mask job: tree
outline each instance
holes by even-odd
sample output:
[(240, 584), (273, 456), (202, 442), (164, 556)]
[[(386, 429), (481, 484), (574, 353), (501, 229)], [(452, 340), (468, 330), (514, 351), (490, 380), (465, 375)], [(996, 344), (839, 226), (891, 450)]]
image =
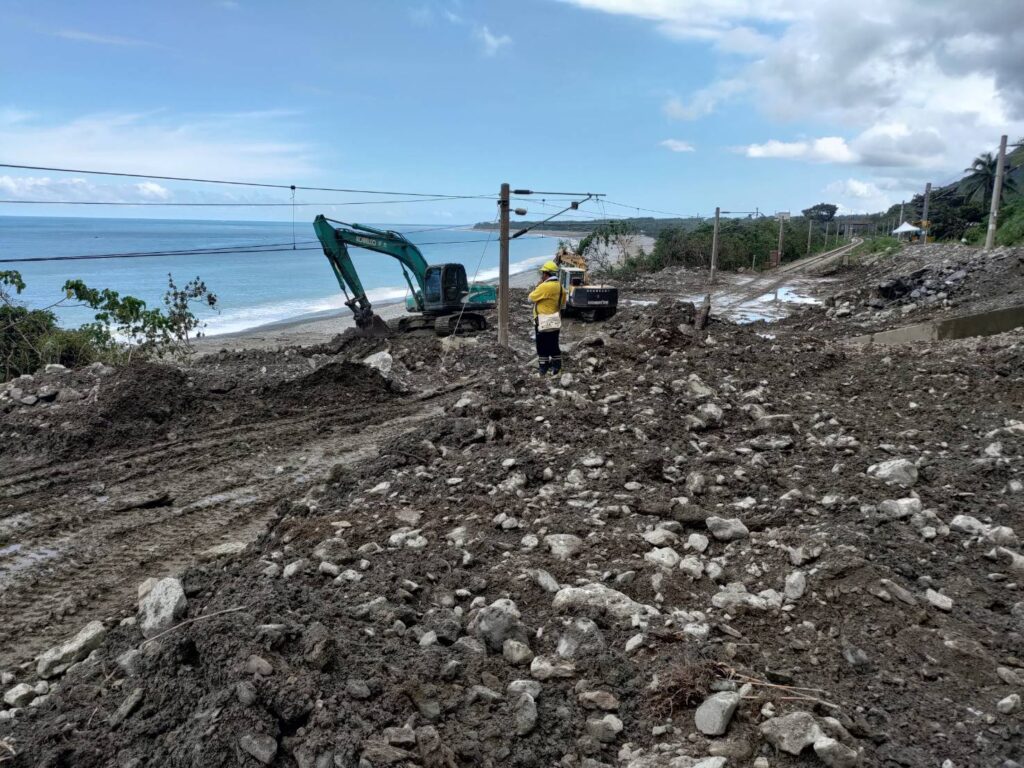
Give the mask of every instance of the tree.
[[(202, 335), (203, 322), (192, 312), (192, 304), (202, 304), (216, 309), (217, 298), (198, 277), (179, 288), (169, 274), (163, 309), (149, 309), (142, 300), (107, 289), (92, 289), (80, 280), (69, 280), (64, 284), (65, 297), (44, 308), (29, 309), (15, 299), (26, 287), (21, 275), (15, 271), (0, 271), (0, 381), (34, 371), (52, 361), (72, 368), (100, 360), (111, 362), (128, 362), (135, 358), (185, 357), (191, 352), (190, 339)], [(64, 305), (72, 298), (96, 311), (94, 321), (75, 328), (61, 328), (53, 309)]]
[[(964, 173), (968, 174), (959, 184), (960, 190), (968, 201), (981, 203), (983, 207), (987, 208), (995, 182), (997, 159), (990, 151), (977, 156), (969, 168), (964, 169)], [(1002, 194), (1017, 191), (1016, 184), (1008, 175), (1004, 173), (1002, 188)]]
[(606, 272), (617, 264), (622, 264), (638, 250), (639, 230), (633, 223), (621, 220), (604, 221), (578, 243), (577, 253), (587, 261), (591, 268), (598, 272)]
[(804, 217), (812, 219), (819, 222), (829, 222), (833, 220), (837, 212), (838, 208), (835, 204), (819, 203), (802, 211)]

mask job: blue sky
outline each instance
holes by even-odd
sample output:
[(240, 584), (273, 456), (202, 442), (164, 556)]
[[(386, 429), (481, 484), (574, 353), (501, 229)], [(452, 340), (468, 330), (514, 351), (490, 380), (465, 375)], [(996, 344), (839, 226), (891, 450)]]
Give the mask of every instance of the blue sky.
[[(471, 195), (495, 193), (501, 181), (535, 189), (603, 192), (613, 201), (671, 212), (709, 215), (717, 204), (728, 210), (796, 210), (826, 199), (852, 211), (876, 210), (922, 189), (924, 181), (949, 182), (980, 151), (994, 148), (1002, 132), (1024, 136), (1024, 53), (1016, 2), (995, 0), (964, 11), (963, 3), (863, 0), (855, 13), (841, 0), (728, 0), (450, 0), (280, 3), (251, 0), (181, 0), (176, 3), (0, 1), (0, 162), (286, 183)], [(288, 201), (288, 193), (0, 169), (0, 199), (84, 199), (162, 202)], [(347, 220), (460, 223), (492, 218), (494, 203), (483, 199), (323, 208)], [(186, 218), (288, 218), (280, 209), (91, 208), (0, 204), (1, 214), (172, 216)], [(368, 196), (300, 192), (299, 201), (336, 203)], [(594, 214), (630, 214), (626, 208), (588, 204)], [(534, 203), (531, 215), (550, 210)]]

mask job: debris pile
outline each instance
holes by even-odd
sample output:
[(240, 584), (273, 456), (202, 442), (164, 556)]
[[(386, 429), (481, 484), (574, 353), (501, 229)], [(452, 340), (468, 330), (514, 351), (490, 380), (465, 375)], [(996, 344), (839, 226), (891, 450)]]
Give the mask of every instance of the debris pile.
[[(528, 355), (496, 351), (488, 336), (457, 344), (424, 338), (334, 342), (329, 348), (294, 353), (306, 373), (264, 385), (239, 374), (230, 393), (211, 389), (207, 371), (230, 375), (230, 355), (183, 373), (192, 411), (184, 422), (172, 415), (159, 430), (294, 416), (302, 401), (329, 427), (333, 413), (356, 401), (397, 415), (434, 408), (388, 437), (371, 457), (332, 467), (330, 451), (277, 495), (268, 529), (246, 549), (224, 547), (175, 577), (157, 571), (119, 615), (92, 618), (79, 635), (30, 663), (6, 665), (0, 737), (16, 751), (13, 766), (521, 766), (672, 768), (1015, 765), (1024, 760), (1022, 631), (1024, 570), (1020, 401), (1024, 340), (1012, 334), (981, 347), (957, 343), (896, 357), (792, 330), (773, 340), (725, 322), (695, 332), (690, 307), (671, 304), (627, 309), (602, 326), (567, 326), (565, 373), (551, 380), (529, 376)], [(36, 407), (18, 403), (6, 415), (27, 420)], [(42, 424), (23, 450), (45, 445)], [(101, 385), (88, 403), (99, 410), (108, 389)]]

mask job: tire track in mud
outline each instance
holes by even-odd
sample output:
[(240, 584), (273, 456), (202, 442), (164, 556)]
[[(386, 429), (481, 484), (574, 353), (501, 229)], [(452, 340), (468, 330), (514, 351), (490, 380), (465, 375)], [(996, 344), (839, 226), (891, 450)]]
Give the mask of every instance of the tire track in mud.
[[(252, 425), (210, 430), (203, 438), (56, 465), (5, 478), (6, 488), (0, 488), (0, 614), (8, 618), (0, 628), (0, 668), (17, 664), (74, 634), (86, 620), (114, 615), (135, 601), (137, 585), (148, 576), (176, 572), (207, 548), (228, 541), (252, 541), (260, 534), (280, 501), (301, 499), (310, 487), (322, 481), (334, 466), (371, 461), (384, 441), (443, 411), (420, 396), (373, 409), (333, 408)], [(360, 426), (356, 435), (346, 428)], [(96, 482), (107, 480), (101, 491)]]

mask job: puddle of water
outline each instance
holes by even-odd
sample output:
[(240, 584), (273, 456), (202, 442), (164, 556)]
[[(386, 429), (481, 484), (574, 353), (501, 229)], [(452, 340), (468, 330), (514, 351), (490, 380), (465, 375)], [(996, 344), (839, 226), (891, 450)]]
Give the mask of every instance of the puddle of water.
[(51, 547), (41, 547), (35, 550), (23, 551), (23, 544), (16, 543), (0, 549), (0, 557), (15, 555), (5, 562), (0, 562), (0, 580), (7, 576), (24, 570), (39, 563), (56, 558), (60, 555), (60, 551)]
[(993, 311), (904, 327), (882, 332), (855, 337), (851, 341), (860, 344), (872, 344), (891, 345), (911, 342), (949, 340), (998, 334), (1024, 326), (1024, 306), (1016, 306)]

